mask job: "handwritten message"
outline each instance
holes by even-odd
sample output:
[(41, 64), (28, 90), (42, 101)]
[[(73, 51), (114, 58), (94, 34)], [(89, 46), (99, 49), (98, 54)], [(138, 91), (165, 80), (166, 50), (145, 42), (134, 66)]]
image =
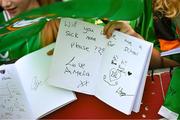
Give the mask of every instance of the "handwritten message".
[[(58, 47), (56, 47), (55, 52), (58, 54), (55, 54), (55, 61), (52, 69), (55, 70), (51, 72), (51, 76), (52, 80), (50, 83), (54, 82), (56, 86), (61, 86), (64, 88), (68, 88), (72, 90), (76, 90), (85, 92), (87, 90), (88, 92), (92, 90), (96, 85), (98, 79), (102, 79), (103, 82), (111, 89), (113, 89), (114, 93), (119, 96), (118, 88), (122, 88), (121, 92), (123, 92), (130, 96), (133, 94), (125, 92), (129, 90), (121, 84), (124, 79), (131, 79), (136, 73), (135, 69), (131, 69), (133, 64), (133, 59), (136, 60), (142, 55), (144, 47), (142, 44), (139, 44), (134, 41), (128, 36), (124, 34), (120, 33), (116, 31), (109, 40), (103, 34), (103, 26), (98, 26), (78, 20), (66, 18), (61, 20), (60, 31), (57, 41)], [(58, 75), (52, 73), (56, 73), (56, 71), (60, 71)], [(59, 51), (63, 51), (65, 53), (60, 53)], [(101, 78), (101, 74), (104, 76)], [(56, 79), (60, 77), (62, 79)]]
[[(105, 49), (104, 46), (101, 46), (97, 44), (95, 44), (98, 38), (97, 37), (97, 33), (94, 29), (94, 28), (86, 26), (80, 26), (80, 23), (77, 21), (72, 21), (74, 22), (69, 21), (65, 21), (64, 24), (65, 30), (64, 28), (66, 38), (67, 37), (71, 37), (73, 42), (70, 44), (70, 48), (72, 48), (73, 50), (73, 48), (81, 50), (87, 52), (93, 52), (94, 50), (94, 53), (99, 53), (97, 54), (102, 55)], [(90, 41), (94, 42), (92, 47), (92, 45), (89, 46), (86, 41)], [(99, 34), (101, 34), (103, 37), (102, 31), (100, 31)], [(78, 29), (77, 28), (82, 30), (75, 30)], [(83, 41), (85, 42), (82, 42)]]
[[(67, 64), (66, 62), (66, 67), (64, 71), (64, 74), (75, 75), (73, 76), (80, 77), (89, 77), (90, 75), (89, 71), (86, 71), (86, 64), (82, 63), (79, 62), (75, 60), (77, 58), (73, 57), (70, 61), (69, 60)], [(89, 83), (87, 80), (81, 81), (80, 79), (80, 83), (77, 87), (77, 88), (85, 86), (87, 86), (88, 82)]]
[(35, 91), (39, 90), (37, 89), (39, 88), (45, 84), (44, 81), (38, 79), (38, 76), (34, 76), (31, 82), (31, 90)]
[[(140, 99), (141, 95), (138, 96), (138, 90), (143, 90), (141, 82), (143, 86), (142, 78), (144, 80), (146, 72), (148, 68), (147, 63), (150, 59), (151, 49), (152, 48), (151, 44), (144, 41), (117, 31), (114, 31), (110, 39), (107, 39), (105, 35), (103, 35), (103, 26), (94, 25), (90, 23), (84, 22), (76, 19), (66, 18), (61, 19), (60, 31), (58, 35), (53, 62), (52, 63), (50, 78), (49, 83), (56, 86), (75, 91), (93, 95), (97, 96), (98, 98), (117, 109), (129, 115), (134, 105), (132, 104), (136, 104), (135, 100), (136, 95), (138, 98), (137, 107), (140, 103)], [(110, 101), (109, 98), (113, 98)]]
[(115, 87), (119, 86), (119, 88), (114, 92), (117, 93), (120, 97), (125, 96), (131, 96), (133, 95), (128, 95), (128, 93), (123, 92), (123, 89), (125, 89), (121, 87), (121, 83), (120, 85), (123, 76), (126, 77), (131, 76), (133, 74), (132, 71), (128, 70), (126, 67), (128, 64), (127, 60), (123, 60), (118, 57), (118, 55), (114, 55), (111, 61), (111, 63), (109, 63), (112, 67), (110, 68), (108, 76), (107, 74), (105, 74), (103, 75), (103, 79), (108, 85), (112, 87), (113, 86), (117, 86)]
[(25, 115), (29, 114), (29, 108), (27, 108), (27, 104), (25, 100), (26, 100), (24, 95), (23, 94), (23, 90), (21, 86), (20, 87), (18, 80), (17, 82), (15, 78), (11, 73), (11, 72), (5, 69), (1, 69), (0, 78), (0, 111), (0, 119), (21, 119), (25, 117)]
[[(61, 21), (61, 36), (60, 34), (61, 39), (61, 43), (65, 43), (62, 47), (66, 49), (66, 54), (69, 55), (71, 54), (73, 56), (69, 56), (67, 60), (61, 61), (63, 64), (59, 63), (58, 65), (64, 66), (63, 69), (63, 75), (60, 76), (67, 76), (69, 81), (69, 77), (70, 75), (72, 79), (73, 78), (76, 83), (75, 87), (74, 85), (73, 87), (80, 89), (85, 89), (94, 85), (93, 79), (95, 78), (94, 72), (98, 73), (98, 68), (95, 67), (97, 67), (101, 65), (99, 64), (95, 66), (92, 60), (96, 60), (99, 62), (103, 55), (105, 50), (105, 45), (104, 41), (101, 40), (102, 36), (104, 39), (104, 36), (101, 29), (100, 31), (95, 29), (90, 25), (84, 25), (82, 24), (78, 21), (70, 21), (66, 20), (68, 21)], [(94, 55), (97, 56), (97, 59), (92, 59)], [(99, 39), (98, 35), (101, 34), (100, 38)], [(61, 50), (62, 46), (59, 50), (60, 52)], [(92, 68), (93, 65), (95, 68)], [(92, 57), (92, 58), (89, 57), (93, 56)]]

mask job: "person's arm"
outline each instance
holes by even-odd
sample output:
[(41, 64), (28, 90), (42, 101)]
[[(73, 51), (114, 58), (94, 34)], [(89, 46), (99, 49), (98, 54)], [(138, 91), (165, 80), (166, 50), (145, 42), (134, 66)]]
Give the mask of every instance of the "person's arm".
[(48, 21), (44, 27), (41, 32), (41, 39), (42, 37), (41, 42), (43, 47), (44, 47), (56, 41), (57, 36), (59, 28), (60, 21), (61, 20), (58, 19), (54, 20)]
[(161, 68), (171, 67), (180, 66), (180, 63), (177, 62), (173, 60), (169, 59), (165, 57), (161, 57), (160, 54), (160, 52), (154, 48), (153, 49), (153, 50), (150, 63), (150, 69)]

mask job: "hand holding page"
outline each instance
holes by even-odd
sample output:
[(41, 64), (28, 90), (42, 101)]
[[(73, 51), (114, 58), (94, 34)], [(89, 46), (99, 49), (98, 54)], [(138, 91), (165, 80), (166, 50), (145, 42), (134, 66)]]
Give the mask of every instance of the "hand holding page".
[(51, 64), (51, 58), (53, 58), (49, 56), (48, 57), (46, 53), (54, 47), (54, 44), (51, 45), (47, 47), (40, 50), (32, 53), (23, 57), (17, 61), (13, 64), (0, 66), (0, 119), (29, 119), (31, 118), (36, 119), (41, 117), (52, 112), (57, 109), (75, 100), (76, 98), (74, 94), (72, 92), (56, 88), (54, 88), (48, 85), (46, 81), (48, 76), (49, 68), (50, 62)]
[(109, 105), (126, 114), (131, 114), (131, 111), (137, 111), (139, 105), (140, 106), (144, 85), (152, 50), (152, 44), (150, 43), (122, 33), (116, 31), (109, 40), (103, 35), (103, 27), (95, 25), (78, 20), (67, 18), (62, 18), (60, 28), (58, 35), (51, 67), (49, 76), (48, 83), (54, 86), (88, 94), (94, 95)]

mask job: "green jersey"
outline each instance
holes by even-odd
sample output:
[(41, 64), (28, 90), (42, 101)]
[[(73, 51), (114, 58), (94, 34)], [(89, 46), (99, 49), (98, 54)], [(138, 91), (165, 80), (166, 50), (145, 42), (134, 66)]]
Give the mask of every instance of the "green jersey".
[[(20, 37), (22, 36), (21, 34), (25, 35), (24, 34), (24, 32), (20, 30), (19, 33), (18, 35), (18, 33), (16, 34), (19, 39), (14, 39), (16, 40), (11, 39), (7, 40), (4, 38), (7, 36), (2, 37), (0, 40), (0, 64), (1, 64), (5, 63), (9, 61), (13, 61), (20, 58), (21, 57), (42, 47), (41, 44), (40, 31), (39, 34), (32, 34), (34, 35), (26, 38)], [(8, 18), (7, 13), (6, 15), (4, 10), (1, 14), (0, 12), (0, 27), (1, 27), (5, 24), (1, 24), (4, 22), (8, 20)]]

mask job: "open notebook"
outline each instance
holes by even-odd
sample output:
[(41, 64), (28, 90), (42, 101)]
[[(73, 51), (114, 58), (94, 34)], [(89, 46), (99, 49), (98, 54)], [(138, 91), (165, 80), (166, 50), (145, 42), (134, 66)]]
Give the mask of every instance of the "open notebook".
[(78, 20), (69, 18), (62, 18), (56, 44), (48, 81), (49, 84), (54, 86), (87, 94), (94, 95), (98, 98), (103, 101), (109, 105), (122, 112), (129, 115), (133, 109), (133, 111), (138, 112), (139, 110), (143, 93), (145, 82), (153, 45), (150, 43), (122, 33), (116, 31), (109, 40), (102, 34), (103, 28), (102, 26), (95, 25)]
[(0, 119), (36, 119), (48, 114), (57, 109), (77, 99), (73, 92), (61, 89), (55, 88), (46, 84), (48, 83), (46, 82), (49, 70), (49, 66), (52, 58), (45, 53), (54, 47), (54, 44), (51, 44), (51, 45), (30, 54), (23, 57), (17, 61), (13, 64), (5, 65), (0, 66)]

